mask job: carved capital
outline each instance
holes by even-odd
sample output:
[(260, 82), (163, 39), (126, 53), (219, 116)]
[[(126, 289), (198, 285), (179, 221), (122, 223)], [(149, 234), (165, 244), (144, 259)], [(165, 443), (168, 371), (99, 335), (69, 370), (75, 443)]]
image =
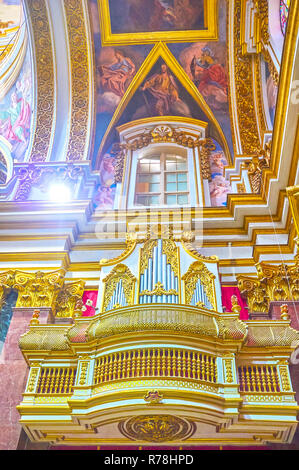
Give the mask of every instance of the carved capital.
[(13, 286), (18, 292), (18, 297), (16, 307), (29, 307), (33, 308), (46, 307), (54, 307), (56, 299), (63, 284), (65, 270), (58, 270), (50, 273), (44, 273), (39, 271), (35, 273), (28, 273), (20, 271), (16, 271)]
[(64, 284), (58, 294), (55, 304), (55, 317), (61, 317), (65, 318), (74, 317), (77, 308), (82, 298), (84, 292), (85, 282), (83, 281), (78, 281), (67, 284)]
[(7, 296), (10, 292), (13, 286), (14, 282), (14, 280), (15, 272), (10, 270), (8, 271), (0, 274), (0, 309), (1, 309), (4, 303)]

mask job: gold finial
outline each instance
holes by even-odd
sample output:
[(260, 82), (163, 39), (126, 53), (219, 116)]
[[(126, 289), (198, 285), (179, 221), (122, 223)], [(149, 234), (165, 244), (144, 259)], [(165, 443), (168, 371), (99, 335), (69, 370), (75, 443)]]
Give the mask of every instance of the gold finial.
[(232, 312), (237, 314), (239, 315), (242, 308), (239, 304), (238, 299), (236, 295), (232, 295), (231, 298), (232, 308)]
[(287, 320), (286, 321), (290, 320), (290, 315), (288, 313), (288, 305), (286, 304), (284, 304), (280, 306), (281, 314), (280, 318), (283, 320)]
[(39, 322), (40, 310), (34, 310), (34, 312), (32, 316), (32, 318), (30, 322), (30, 325), (33, 326), (39, 325)]

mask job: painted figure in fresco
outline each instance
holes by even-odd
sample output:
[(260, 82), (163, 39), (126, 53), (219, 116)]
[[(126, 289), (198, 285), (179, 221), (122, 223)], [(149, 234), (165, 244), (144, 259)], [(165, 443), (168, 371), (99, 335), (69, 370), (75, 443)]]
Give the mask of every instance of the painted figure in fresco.
[(198, 89), (210, 106), (216, 110), (226, 110), (228, 99), (228, 84), (226, 72), (223, 66), (215, 61), (214, 55), (211, 49), (207, 46), (202, 49), (202, 53), (200, 58), (193, 57), (190, 67), (192, 78)]
[(110, 187), (114, 183), (115, 171), (114, 163), (115, 161), (114, 157), (111, 157), (110, 154), (105, 154), (101, 163), (100, 168), (100, 175), (101, 185), (106, 187)]
[(112, 209), (114, 204), (114, 198), (115, 188), (107, 187), (103, 186), (99, 186), (96, 193), (93, 198), (93, 203), (95, 207), (99, 207), (102, 209)]
[(131, 59), (124, 56), (122, 52), (115, 50), (115, 61), (110, 65), (102, 65), (99, 67), (100, 83), (100, 87), (103, 92), (111, 92), (115, 94), (121, 98), (124, 94), (129, 82), (131, 81), (134, 75), (135, 71), (135, 66)]
[(225, 166), (227, 166), (227, 161), (225, 157), (224, 153), (220, 148), (211, 154), (210, 159), (211, 181), (209, 185), (211, 204), (214, 207), (221, 206), (225, 206), (227, 201), (227, 194), (231, 192), (231, 189), (229, 181), (225, 179), (224, 172)]
[(224, 172), (224, 166), (228, 164), (223, 154), (223, 152), (216, 152), (212, 154), (210, 161), (210, 166), (212, 177), (217, 175), (221, 175), (222, 176)]
[(12, 146), (12, 155), (17, 160), (21, 160), (22, 157), (27, 147), (30, 131), (31, 114), (32, 112), (31, 107), (29, 103), (30, 97), (31, 82), (29, 74), (25, 72), (22, 77), (17, 82), (9, 97), (10, 101), (9, 105), (2, 110), (0, 106), (0, 133)]
[(145, 83), (141, 90), (149, 93), (154, 102), (155, 114), (161, 116), (170, 114), (171, 107), (173, 103), (181, 101), (179, 97), (178, 87), (177, 86), (174, 78), (169, 72), (168, 67), (164, 64), (162, 64), (160, 73), (154, 75), (149, 79)]
[(211, 203), (212, 206), (225, 206), (227, 202), (227, 194), (231, 192), (231, 189), (229, 181), (228, 181), (223, 177), (225, 176), (216, 175), (209, 184)]

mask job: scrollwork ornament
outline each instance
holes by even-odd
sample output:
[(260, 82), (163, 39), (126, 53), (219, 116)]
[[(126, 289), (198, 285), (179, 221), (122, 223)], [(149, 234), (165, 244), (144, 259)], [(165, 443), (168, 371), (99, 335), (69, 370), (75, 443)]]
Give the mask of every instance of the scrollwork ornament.
[(62, 288), (59, 292), (56, 300), (55, 307), (55, 317), (73, 317), (76, 310), (78, 310), (79, 303), (81, 300), (84, 293), (85, 281), (77, 281), (69, 284), (64, 284)]
[(190, 305), (198, 280), (200, 281), (209, 300), (214, 309), (216, 310), (216, 302), (214, 288), (214, 282), (215, 276), (206, 268), (205, 264), (201, 261), (196, 261), (191, 265), (186, 273), (182, 277), (185, 287), (185, 301), (187, 305)]
[(234, 5), (234, 48), (235, 86), (239, 129), (242, 149), (243, 153), (250, 155), (255, 154), (259, 151), (260, 143), (255, 109), (252, 62), (254, 59), (249, 55), (243, 55), (242, 50), (241, 37), (240, 33), (241, 29), (241, 5), (243, 0), (235, 0)]
[(69, 39), (71, 67), (72, 80), (71, 109), (70, 137), (67, 152), (67, 160), (77, 161), (84, 159), (86, 146), (89, 133), (89, 113), (90, 101), (89, 84), (90, 80), (89, 71), (89, 64), (88, 41), (82, 0), (69, 0), (64, 3)]
[(132, 305), (134, 302), (134, 287), (137, 279), (133, 275), (127, 266), (119, 264), (112, 269), (112, 270), (103, 280), (105, 285), (103, 310), (105, 311), (109, 304), (116, 287), (121, 279), (125, 297), (128, 305)]
[[(55, 124), (54, 113), (55, 90), (54, 92), (54, 67), (51, 32), (47, 10), (46, 0), (28, 0), (27, 3), (32, 26), (31, 30), (33, 35), (33, 44), (35, 51), (34, 56), (36, 59), (36, 72), (37, 84), (36, 103), (35, 107), (36, 111), (36, 127), (34, 131), (34, 138), (30, 157), (30, 161), (35, 162), (42, 162), (48, 160), (48, 156), (51, 149), (52, 128)], [(23, 185), (23, 191), (25, 192), (29, 190)]]

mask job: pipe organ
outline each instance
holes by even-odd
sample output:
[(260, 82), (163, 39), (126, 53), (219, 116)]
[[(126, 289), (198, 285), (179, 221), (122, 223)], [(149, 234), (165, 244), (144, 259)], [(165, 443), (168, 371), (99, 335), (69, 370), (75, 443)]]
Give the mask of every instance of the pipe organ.
[(299, 332), (291, 328), (288, 320), (270, 321), (240, 321), (238, 305), (233, 305), (233, 312), (222, 312), (217, 257), (203, 257), (185, 234), (180, 238), (159, 237), (146, 239), (128, 238), (126, 250), (115, 259), (100, 261), (99, 312), (93, 316), (83, 316), (80, 307), (76, 307), (71, 321), (51, 324), (38, 324), (39, 311), (35, 310), (29, 329), (20, 339), (19, 345), (30, 367), (29, 375), (22, 402), (17, 406), (21, 416), (20, 423), (32, 441), (46, 441), (56, 445), (104, 445), (108, 435), (112, 445), (176, 444), (201, 445), (224, 442), (233, 446), (241, 434), (242, 442), (248, 445), (262, 445), (269, 442), (290, 442), (296, 431), (298, 407), (294, 397), (288, 365), (289, 352), (299, 346)]
[[(154, 239), (141, 240), (142, 245), (138, 254), (138, 242), (136, 241), (135, 248), (126, 259), (126, 264), (116, 259), (114, 269), (110, 267), (113, 261), (109, 262), (109, 266), (101, 265), (101, 277), (99, 289), (98, 307), (104, 312), (131, 305), (158, 304), (184, 304), (208, 309), (221, 311), (220, 283), (218, 272), (218, 260), (202, 257), (199, 252), (185, 250), (182, 241), (176, 241), (170, 238), (158, 238)], [(181, 274), (181, 267), (187, 269), (185, 273)]]

